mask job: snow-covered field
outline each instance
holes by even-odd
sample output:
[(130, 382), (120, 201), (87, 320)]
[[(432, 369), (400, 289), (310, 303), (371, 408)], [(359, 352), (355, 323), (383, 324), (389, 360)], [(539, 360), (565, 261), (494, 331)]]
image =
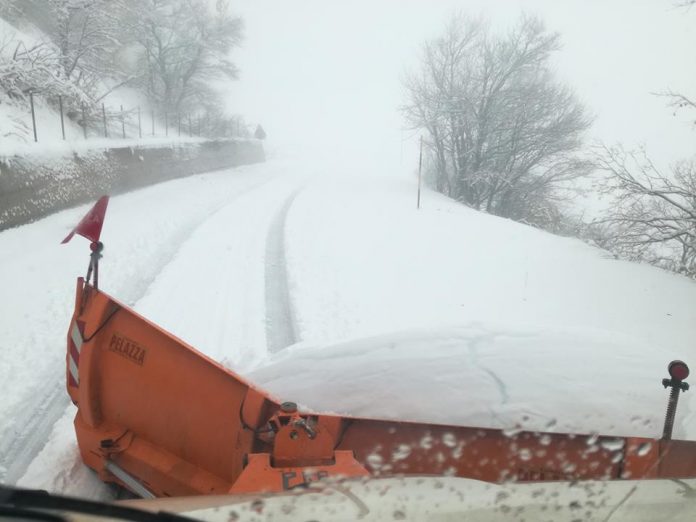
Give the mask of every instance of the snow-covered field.
[[(646, 266), (620, 261), (577, 240), (558, 237), (533, 228), (471, 210), (430, 192), (421, 211), (414, 210), (414, 185), (407, 180), (318, 180), (299, 194), (288, 216), (288, 274), (302, 343), (271, 358), (267, 364), (251, 373), (251, 378), (281, 396), (287, 396), (313, 408), (362, 415), (507, 428), (518, 425), (526, 428), (652, 436), (660, 435), (667, 396), (660, 385), (667, 363), (674, 358), (694, 361), (696, 326), (696, 285), (690, 280)], [(675, 437), (696, 437), (696, 420), (688, 399), (681, 404)], [(315, 381), (320, 374), (321, 392), (306, 383)]]
[[(102, 237), (106, 245), (100, 286), (178, 336), (281, 397), (320, 410), (448, 423), (659, 436), (667, 395), (660, 383), (672, 357), (696, 362), (696, 283), (648, 266), (620, 262), (585, 244), (470, 210), (428, 191), (421, 210), (415, 210), (415, 182), (406, 175), (386, 176), (327, 163), (313, 166), (293, 160), (274, 160), (267, 163), (173, 181), (113, 198)], [(79, 464), (70, 419), (73, 413), (63, 392), (65, 333), (72, 308), (74, 280), (86, 268), (88, 248), (84, 240), (58, 244), (87, 208), (82, 206), (0, 234), (0, 288), (4, 289), (0, 319), (0, 378), (4, 398), (0, 410), (0, 481), (96, 497), (112, 494)], [(687, 392), (680, 404), (675, 437), (696, 438), (696, 400)]]

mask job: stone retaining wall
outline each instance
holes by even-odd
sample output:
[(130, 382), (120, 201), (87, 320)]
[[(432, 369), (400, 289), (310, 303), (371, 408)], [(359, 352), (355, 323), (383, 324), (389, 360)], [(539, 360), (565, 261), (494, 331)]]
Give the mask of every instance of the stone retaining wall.
[(264, 161), (265, 157), (261, 142), (254, 140), (221, 140), (196, 143), (175, 144), (167, 147), (135, 147), (103, 149), (95, 149), (67, 156), (23, 156), (0, 159), (0, 230), (27, 223), (56, 211), (90, 201), (105, 193), (113, 195), (160, 182), (204, 172)]

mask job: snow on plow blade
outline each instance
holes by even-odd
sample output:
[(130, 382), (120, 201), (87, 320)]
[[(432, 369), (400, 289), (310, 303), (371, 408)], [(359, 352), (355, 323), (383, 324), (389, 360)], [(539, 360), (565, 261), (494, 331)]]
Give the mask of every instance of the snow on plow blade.
[(300, 412), (293, 403), (278, 401), (79, 278), (77, 286), (75, 310), (68, 334), (67, 389), (78, 410), (74, 423), (82, 460), (97, 472), (102, 480), (121, 484), (140, 496), (172, 496), (290, 490), (326, 477), (409, 475), (448, 475), (498, 482), (507, 480), (530, 481), (592, 479), (696, 477), (696, 442), (547, 433), (517, 432), (513, 434), (493, 429), (389, 421)]

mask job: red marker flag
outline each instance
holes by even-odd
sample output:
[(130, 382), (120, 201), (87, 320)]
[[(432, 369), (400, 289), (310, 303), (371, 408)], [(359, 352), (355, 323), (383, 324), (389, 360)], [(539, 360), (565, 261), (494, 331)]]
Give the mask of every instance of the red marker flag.
[(94, 242), (98, 242), (99, 240), (109, 199), (106, 195), (100, 198), (86, 215), (82, 219), (79, 223), (61, 243), (64, 244), (71, 240), (76, 233)]

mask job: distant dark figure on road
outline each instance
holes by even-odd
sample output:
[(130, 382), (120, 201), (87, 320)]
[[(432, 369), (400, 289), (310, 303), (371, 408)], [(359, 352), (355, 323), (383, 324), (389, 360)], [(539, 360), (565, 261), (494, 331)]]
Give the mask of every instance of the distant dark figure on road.
[(256, 128), (254, 135), (255, 138), (260, 140), (264, 140), (267, 136), (265, 131), (261, 125), (259, 123)]

